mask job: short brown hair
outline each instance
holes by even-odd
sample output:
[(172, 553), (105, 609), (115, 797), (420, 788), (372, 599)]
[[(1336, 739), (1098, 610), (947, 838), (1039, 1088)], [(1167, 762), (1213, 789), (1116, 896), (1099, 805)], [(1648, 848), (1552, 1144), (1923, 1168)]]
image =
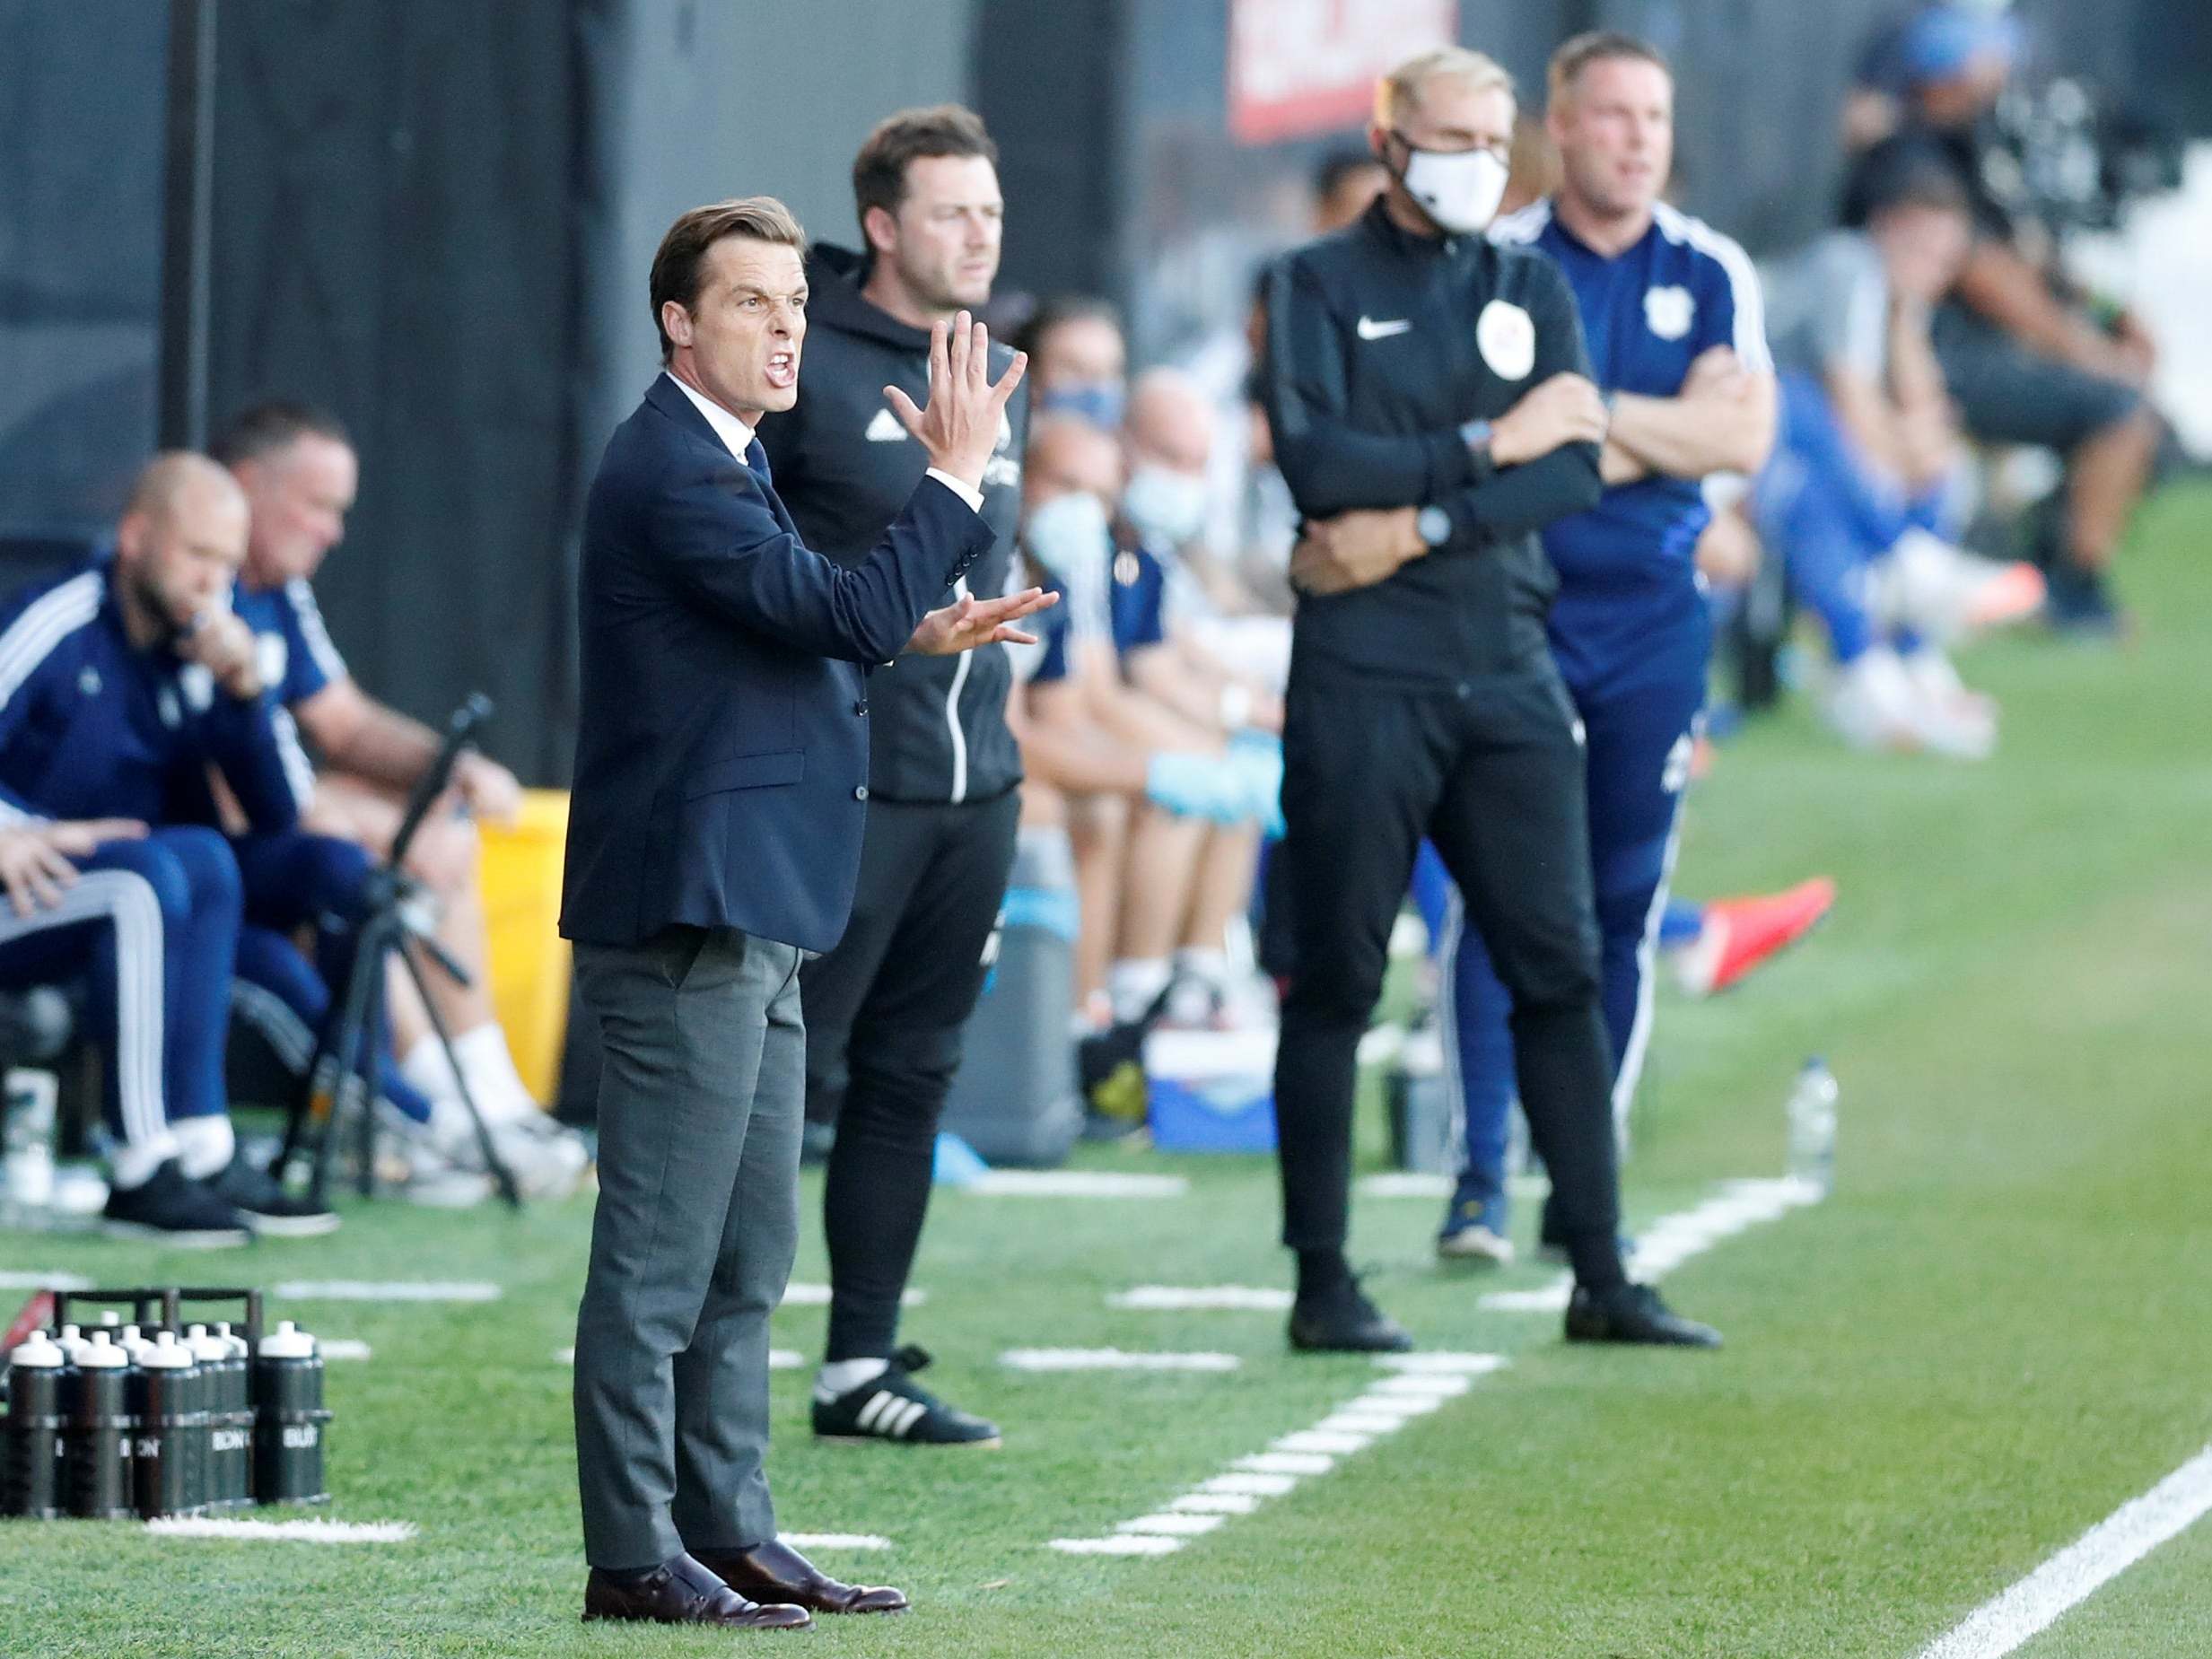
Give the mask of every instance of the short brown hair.
[(229, 467), (285, 450), (306, 436), (319, 436), (351, 449), (353, 443), (346, 429), (335, 415), (316, 406), (298, 400), (276, 398), (252, 405), (232, 417), (208, 449), (212, 458)]
[(650, 280), (651, 303), (664, 363), (672, 357), (673, 345), (661, 321), (663, 305), (671, 300), (689, 310), (696, 305), (700, 285), (700, 265), (709, 248), (724, 238), (741, 236), (774, 245), (786, 245), (804, 251), (807, 240), (798, 220), (780, 200), (765, 196), (726, 200), (693, 208), (678, 217), (664, 236), (652, 261)]
[(1617, 31), (1599, 31), (1576, 35), (1554, 51), (1548, 66), (1548, 99), (1555, 104), (1569, 92), (1584, 69), (1594, 63), (1616, 60), (1632, 60), (1652, 64), (1672, 78), (1672, 65), (1657, 48), (1636, 37)]
[(996, 166), (1000, 154), (978, 115), (963, 106), (950, 103), (899, 111), (876, 125), (861, 145), (852, 166), (852, 184), (856, 211), (865, 246), (867, 213), (877, 206), (895, 214), (906, 194), (908, 168), (916, 160), (939, 157), (980, 157)]

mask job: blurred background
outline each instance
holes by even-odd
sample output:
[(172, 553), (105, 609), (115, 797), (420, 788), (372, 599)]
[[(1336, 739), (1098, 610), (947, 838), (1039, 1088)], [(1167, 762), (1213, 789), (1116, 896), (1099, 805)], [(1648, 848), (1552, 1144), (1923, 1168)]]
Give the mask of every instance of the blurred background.
[[(1377, 70), (1444, 37), (1499, 57), (1538, 101), (1544, 56), (1569, 33), (1607, 26), (1648, 37), (1678, 70), (1677, 200), (1762, 256), (1803, 241), (1833, 221), (1846, 88), (1899, 0), (1781, 6), (1744, 0), (387, 0), (374, 6), (277, 0), (0, 0), (0, 537), (98, 534), (152, 445), (191, 443), (249, 398), (281, 392), (337, 410), (357, 439), (367, 488), (319, 589), (334, 633), (363, 682), (407, 712), (434, 720), (475, 688), (501, 705), (485, 747), (535, 785), (565, 782), (574, 711), (573, 575), (579, 505), (600, 446), (656, 366), (643, 275), (658, 237), (681, 208), (732, 193), (782, 196), (815, 234), (852, 240), (848, 161), (872, 123), (896, 108), (953, 99), (978, 109), (1002, 148), (1009, 228), (999, 303), (1015, 319), (1027, 294), (1100, 293), (1123, 307), (1133, 363), (1181, 362), (1221, 389), (1241, 371), (1241, 326), (1256, 263), (1310, 232), (1316, 163), (1357, 139)], [(2212, 327), (2185, 306), (2212, 274), (2191, 205), (2212, 197), (2212, 169), (2187, 151), (2212, 133), (2212, 10), (2187, 0), (2022, 0), (2014, 115), (2024, 163), (2061, 208), (2071, 255), (2160, 326), (2162, 404), (2199, 448), (2212, 434)]]

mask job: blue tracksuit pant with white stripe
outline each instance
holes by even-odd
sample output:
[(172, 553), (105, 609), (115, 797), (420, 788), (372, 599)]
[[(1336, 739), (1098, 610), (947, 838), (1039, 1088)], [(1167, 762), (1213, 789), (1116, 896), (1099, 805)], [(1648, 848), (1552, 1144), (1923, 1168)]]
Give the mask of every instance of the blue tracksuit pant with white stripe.
[[(1602, 1001), (1615, 1063), (1615, 1125), (1624, 1127), (1648, 1038), (1657, 932), (1671, 871), (1677, 815), (1705, 685), (1710, 633), (1701, 607), (1654, 640), (1651, 653), (1613, 677), (1568, 686), (1584, 727), (1592, 869), (1602, 944)], [(1502, 1192), (1510, 1107), (1517, 1093), (1508, 1023), (1512, 1002), (1475, 930), (1465, 925), (1455, 895), (1440, 972), (1447, 1057), (1464, 1112), (1465, 1188), (1491, 1198)]]
[(241, 892), (237, 864), (221, 834), (197, 826), (157, 829), (142, 840), (109, 842), (76, 862), (80, 874), (56, 905), (22, 916), (0, 904), (0, 985), (20, 988), (86, 976), (91, 983), (87, 1012), (104, 1055), (105, 1118), (116, 1143), (114, 1166), (118, 1185), (136, 1185), (177, 1149), (168, 1122), (224, 1113), (223, 1055), (232, 967), (240, 922)]

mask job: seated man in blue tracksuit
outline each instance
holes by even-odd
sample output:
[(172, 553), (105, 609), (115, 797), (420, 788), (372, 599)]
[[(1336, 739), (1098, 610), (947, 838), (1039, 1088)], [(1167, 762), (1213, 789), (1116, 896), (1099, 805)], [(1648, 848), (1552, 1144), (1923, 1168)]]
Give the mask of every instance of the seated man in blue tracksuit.
[[(1601, 32), (1567, 41), (1551, 60), (1547, 126), (1563, 162), (1560, 193), (1493, 223), (1491, 237), (1550, 253), (1572, 287), (1596, 377), (1613, 414), (1600, 467), (1607, 489), (1595, 509), (1552, 522), (1541, 534), (1561, 586), (1548, 622), (1552, 648), (1579, 717), (1587, 770), (1589, 848), (1602, 940), (1603, 1009), (1613, 1052), (1615, 1127), (1623, 1131), (1649, 1033), (1656, 935), (1673, 860), (1676, 816), (1704, 697), (1711, 627), (1692, 552), (1709, 515), (1699, 483), (1711, 472), (1755, 472), (1773, 439), (1775, 392), (1753, 267), (1736, 243), (1658, 200), (1671, 164), (1673, 83), (1664, 58), (1639, 39)], [(1508, 1260), (1504, 1180), (1507, 1128), (1517, 1086), (1508, 1024), (1512, 1004), (1473, 929), (1461, 925), (1443, 965), (1447, 1057), (1463, 1094), (1466, 1162), (1438, 1243), (1443, 1254)]]
[(247, 1228), (292, 1234), (329, 1230), (336, 1216), (286, 1194), (237, 1155), (226, 1113), (222, 1059), (242, 895), (238, 863), (219, 832), (214, 776), (263, 834), (284, 833), (297, 816), (249, 631), (227, 609), (227, 594), (246, 541), (246, 502), (229, 475), (201, 456), (161, 456), (143, 474), (119, 527), (114, 554), (16, 596), (0, 629), (0, 824), (11, 832), (5, 855), (15, 915), (0, 933), (0, 982), (20, 983), (89, 969), (95, 1023), (108, 1050), (108, 1116), (116, 1139), (108, 1222), (118, 1230), (201, 1242), (243, 1242)]

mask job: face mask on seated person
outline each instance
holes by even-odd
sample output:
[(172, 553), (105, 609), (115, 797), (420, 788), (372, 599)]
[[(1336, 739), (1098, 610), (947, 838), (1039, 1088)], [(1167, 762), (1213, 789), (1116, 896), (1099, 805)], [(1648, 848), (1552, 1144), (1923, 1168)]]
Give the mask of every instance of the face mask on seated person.
[(1487, 148), (1458, 152), (1440, 152), (1416, 147), (1401, 134), (1393, 134), (1409, 153), (1406, 165), (1396, 175), (1405, 189), (1439, 227), (1451, 235), (1473, 234), (1485, 230), (1494, 217), (1506, 188), (1509, 170), (1507, 162)]
[(1157, 553), (1173, 550), (1193, 539), (1203, 528), (1209, 499), (1204, 478), (1150, 462), (1134, 467), (1122, 501), (1123, 511), (1145, 544)]
[(1035, 404), (1039, 413), (1069, 415), (1108, 431), (1120, 427), (1126, 396), (1122, 383), (1112, 380), (1069, 382), (1037, 392)]
[(1023, 538), (1034, 559), (1071, 588), (1102, 591), (1106, 565), (1112, 554), (1111, 531), (1106, 506), (1098, 497), (1086, 491), (1071, 491), (1037, 507), (1029, 516)]

